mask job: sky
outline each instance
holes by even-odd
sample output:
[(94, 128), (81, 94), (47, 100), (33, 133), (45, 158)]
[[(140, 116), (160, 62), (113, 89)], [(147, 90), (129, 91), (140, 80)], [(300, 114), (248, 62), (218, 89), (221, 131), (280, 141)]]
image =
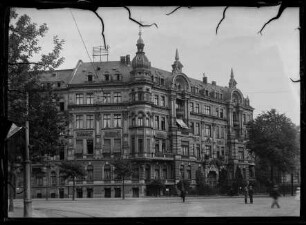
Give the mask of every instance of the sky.
[[(167, 17), (167, 14), (177, 7), (129, 7), (133, 18), (145, 24), (157, 23), (158, 28), (154, 26), (142, 28), (142, 38), (145, 44), (144, 50), (153, 67), (159, 68), (171, 72), (176, 49), (178, 49), (180, 61), (183, 65), (183, 73), (195, 79), (202, 80), (204, 72), (209, 82), (214, 81), (221, 86), (228, 86), (232, 67), (237, 84), (237, 88), (241, 90), (245, 97), (249, 97), (251, 105), (254, 109), (254, 118), (260, 114), (273, 108), (289, 117), (295, 125), (300, 125), (300, 83), (293, 83), (290, 79), (299, 80), (300, 63), (299, 28), (299, 8), (286, 8), (281, 17), (267, 25), (260, 36), (259, 31), (266, 22), (277, 14), (279, 6), (261, 8), (251, 7), (229, 7), (226, 12), (226, 17), (222, 22), (216, 35), (216, 27), (222, 17), (224, 7), (203, 7), (181, 8)], [(93, 47), (103, 45), (101, 22), (93, 12), (85, 10), (69, 9), (54, 9), (40, 10), (28, 8), (17, 8), (18, 15), (26, 14), (30, 16), (33, 22), (39, 24), (46, 23), (49, 29), (47, 35), (39, 41), (43, 53), (51, 52), (53, 36), (57, 35), (61, 39), (65, 40), (62, 53), (66, 60), (58, 69), (73, 69), (79, 60), (86, 62), (93, 60), (92, 53)], [(120, 61), (120, 56), (129, 55), (133, 58), (137, 50), (136, 44), (140, 27), (129, 19), (128, 11), (122, 7), (107, 7), (98, 9), (98, 14), (103, 18), (106, 43), (110, 46), (108, 61)], [(106, 61), (106, 56), (101, 60)]]

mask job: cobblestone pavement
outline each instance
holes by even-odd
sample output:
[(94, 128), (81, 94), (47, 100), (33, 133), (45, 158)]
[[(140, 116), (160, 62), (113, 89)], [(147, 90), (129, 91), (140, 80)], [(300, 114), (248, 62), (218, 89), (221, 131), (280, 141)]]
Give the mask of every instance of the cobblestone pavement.
[[(128, 198), (124, 200), (120, 199), (78, 199), (74, 201), (70, 200), (49, 199), (48, 201), (41, 199), (34, 199), (32, 203), (33, 213), (33, 217), (120, 217), (254, 217), (261, 216), (259, 217), (300, 216), (300, 201), (291, 196), (279, 198), (280, 208), (271, 208), (272, 199), (268, 197), (254, 197), (254, 204), (245, 204), (242, 197), (187, 197), (184, 204), (179, 197), (141, 198)], [(9, 212), (9, 217), (23, 217), (23, 201), (19, 199), (14, 201), (15, 208), (14, 212)]]

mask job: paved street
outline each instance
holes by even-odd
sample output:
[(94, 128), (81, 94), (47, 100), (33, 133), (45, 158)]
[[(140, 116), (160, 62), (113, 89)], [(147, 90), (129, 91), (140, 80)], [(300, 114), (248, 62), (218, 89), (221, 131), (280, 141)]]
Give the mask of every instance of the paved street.
[[(281, 208), (270, 208), (272, 200), (268, 197), (254, 197), (254, 204), (245, 204), (243, 197), (187, 197), (184, 204), (179, 197), (143, 198), (128, 198), (124, 200), (120, 199), (77, 199), (76, 201), (68, 200), (50, 199), (47, 201), (43, 199), (37, 200), (33, 200), (33, 217), (233, 217), (240, 216), (238, 217), (275, 216), (299, 216), (300, 210), (300, 201), (291, 196), (285, 197), (281, 197), (279, 201)], [(23, 200), (15, 200), (15, 209), (14, 213), (9, 213), (9, 217), (23, 217)]]

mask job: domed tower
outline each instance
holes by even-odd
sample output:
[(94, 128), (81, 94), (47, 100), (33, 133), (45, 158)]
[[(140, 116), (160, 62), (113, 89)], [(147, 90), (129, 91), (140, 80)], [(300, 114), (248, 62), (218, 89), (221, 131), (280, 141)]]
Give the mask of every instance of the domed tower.
[(150, 67), (151, 69), (151, 63), (146, 56), (144, 51), (143, 50), (145, 45), (143, 40), (141, 36), (141, 31), (139, 31), (139, 37), (136, 44), (137, 48), (136, 56), (133, 58), (132, 63), (132, 68), (133, 70), (131, 71), (132, 79), (135, 80), (151, 80)]

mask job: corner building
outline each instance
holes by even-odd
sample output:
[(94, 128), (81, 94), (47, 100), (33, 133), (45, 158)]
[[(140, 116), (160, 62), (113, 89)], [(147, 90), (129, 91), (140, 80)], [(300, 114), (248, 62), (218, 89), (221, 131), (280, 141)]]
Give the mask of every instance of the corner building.
[[(236, 88), (233, 70), (231, 70), (228, 88), (219, 86), (215, 82), (209, 83), (205, 74), (202, 81), (190, 78), (183, 71), (183, 66), (179, 59), (179, 54), (177, 49), (171, 72), (166, 71), (153, 67), (144, 52), (144, 42), (139, 32), (136, 55), (131, 61), (129, 55), (120, 57), (120, 61), (113, 61), (86, 63), (79, 61), (74, 69), (53, 71), (42, 75), (42, 81), (52, 85), (61, 97), (60, 110), (68, 110), (70, 117), (69, 128), (66, 136), (67, 144), (59, 154), (51, 159), (50, 175), (56, 180), (51, 182), (48, 192), (55, 197), (72, 197), (72, 182), (61, 181), (61, 175), (55, 165), (62, 159), (81, 161), (84, 165), (87, 174), (84, 180), (79, 180), (77, 184), (76, 197), (120, 197), (122, 193), (120, 180), (116, 179), (111, 161), (117, 157), (127, 158), (135, 162), (131, 179), (126, 180), (125, 193), (126, 197), (139, 197), (153, 194), (148, 185), (154, 179), (161, 179), (170, 193), (174, 193), (178, 182), (183, 179), (189, 180), (193, 188), (196, 184), (196, 171), (200, 170), (204, 176), (206, 184), (214, 187), (218, 181), (220, 169), (225, 168), (228, 172), (228, 178), (230, 182), (234, 179), (237, 168), (241, 169), (243, 178), (249, 181), (255, 179), (254, 159), (248, 152), (245, 145), (247, 134), (246, 123), (252, 119), (253, 109), (249, 103), (249, 99), (244, 97), (240, 90)], [(33, 185), (33, 191), (44, 192), (43, 188)], [(213, 163), (214, 159), (219, 159), (223, 164), (219, 167)], [(32, 197), (37, 197), (35, 192)]]

